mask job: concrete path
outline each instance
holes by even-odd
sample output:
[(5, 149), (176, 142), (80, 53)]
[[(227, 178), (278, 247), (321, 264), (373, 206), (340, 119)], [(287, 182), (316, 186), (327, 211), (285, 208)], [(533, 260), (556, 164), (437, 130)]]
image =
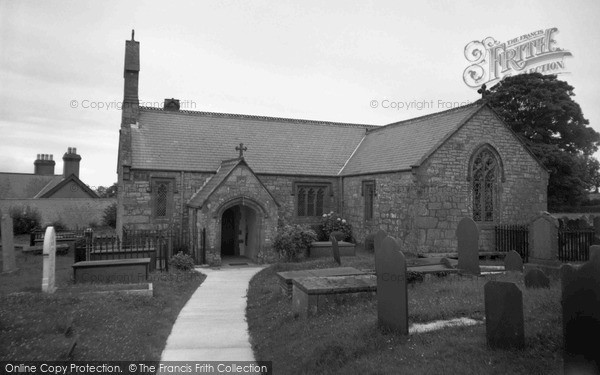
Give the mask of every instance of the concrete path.
[(246, 294), (250, 279), (264, 267), (256, 266), (243, 266), (237, 267), (224, 265), (221, 269), (202, 268), (198, 270), (208, 276), (203, 283), (194, 293), (179, 314), (161, 356), (161, 361), (255, 361), (249, 340), (248, 327), (245, 317), (246, 301)]

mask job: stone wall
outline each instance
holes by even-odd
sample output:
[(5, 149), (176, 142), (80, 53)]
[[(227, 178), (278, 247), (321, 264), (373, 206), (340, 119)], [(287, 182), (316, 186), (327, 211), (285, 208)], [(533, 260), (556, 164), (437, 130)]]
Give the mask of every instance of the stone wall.
[(512, 224), (529, 222), (541, 212), (547, 209), (547, 192), (548, 174), (521, 144), (510, 130), (504, 126), (491, 110), (484, 107), (440, 147), (418, 168), (417, 175), (418, 183), (428, 193), (420, 198), (419, 220), (427, 226), (419, 225), (419, 252), (445, 252), (456, 251), (456, 241), (454, 232), (461, 218), (472, 215), (472, 188), (468, 176), (470, 157), (484, 144), (490, 145), (498, 153), (503, 165), (505, 179), (499, 182), (496, 216), (493, 222), (479, 222), (480, 236), (480, 250), (487, 251), (494, 251), (494, 225), (502, 223)]
[[(359, 243), (363, 243), (366, 236), (370, 233), (374, 233), (379, 229), (383, 229), (390, 235), (398, 239), (403, 250), (408, 250), (412, 252), (416, 251), (416, 234), (413, 229), (415, 224), (415, 219), (417, 207), (415, 203), (417, 192), (411, 172), (394, 172), (347, 177), (343, 178), (344, 190), (344, 208), (342, 215), (352, 225), (354, 238)], [(362, 193), (363, 181), (375, 181), (375, 195), (373, 203), (373, 219), (365, 220), (364, 211), (365, 199)]]
[[(201, 188), (208, 179), (214, 175), (214, 173), (166, 171), (153, 171), (131, 170), (131, 179), (123, 182), (119, 189), (122, 189), (123, 195), (122, 201), (123, 211), (122, 223), (124, 227), (139, 229), (158, 229), (165, 228), (172, 224), (187, 227), (188, 217), (187, 202), (197, 190)], [(173, 208), (171, 217), (159, 218), (153, 217), (151, 183), (153, 178), (163, 178), (172, 179), (174, 188), (173, 197)]]
[(115, 198), (45, 198), (43, 199), (6, 199), (0, 200), (0, 211), (6, 213), (10, 212), (10, 208), (21, 209), (28, 206), (38, 211), (41, 216), (41, 225), (44, 226), (59, 221), (68, 228), (72, 229), (86, 227), (91, 224), (102, 225), (103, 221), (104, 209), (117, 202)]
[(296, 209), (296, 195), (294, 189), (294, 183), (325, 183), (329, 185), (331, 190), (324, 200), (324, 212), (335, 211), (339, 211), (339, 179), (335, 177), (305, 176), (296, 176), (266, 175), (257, 175), (271, 193), (279, 204), (279, 218), (289, 223), (301, 224), (310, 226), (320, 224), (321, 217), (298, 217)]

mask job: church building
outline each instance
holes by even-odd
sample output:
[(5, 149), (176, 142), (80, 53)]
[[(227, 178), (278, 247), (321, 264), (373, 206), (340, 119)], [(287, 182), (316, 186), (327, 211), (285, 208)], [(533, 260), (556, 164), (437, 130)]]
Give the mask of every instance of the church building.
[(494, 225), (525, 223), (547, 209), (548, 172), (520, 140), (484, 101), (384, 126), (180, 110), (178, 99), (166, 99), (163, 108), (140, 107), (138, 98), (139, 60), (140, 43), (132, 39), (125, 42), (124, 95), (118, 159), (118, 206), (117, 229), (161, 229), (175, 226), (184, 229), (198, 262), (218, 265), (224, 255), (241, 255), (261, 263), (277, 260), (272, 244), (280, 222), (316, 225), (324, 213), (338, 212), (351, 224), (356, 241), (361, 244), (367, 235), (381, 228), (398, 240), (403, 251), (415, 253), (455, 253), (457, 244), (455, 233), (459, 221), (465, 217), (474, 218), (480, 230), (480, 251), (494, 251)]

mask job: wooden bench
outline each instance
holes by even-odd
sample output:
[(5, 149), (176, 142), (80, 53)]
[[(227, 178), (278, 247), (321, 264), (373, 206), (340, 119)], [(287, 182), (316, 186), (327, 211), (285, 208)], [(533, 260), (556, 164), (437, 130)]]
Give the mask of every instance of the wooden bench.
[(283, 294), (291, 297), (293, 290), (293, 278), (318, 277), (337, 276), (366, 274), (364, 272), (352, 267), (335, 267), (337, 268), (316, 269), (292, 271), (278, 272), (277, 274), (280, 288)]
[(317, 314), (322, 309), (326, 306), (332, 303), (338, 303), (348, 297), (353, 298), (371, 296), (375, 294), (377, 288), (376, 275), (361, 275), (334, 276), (324, 277), (305, 277), (293, 279), (293, 311), (296, 316), (307, 317)]
[(101, 260), (77, 262), (72, 265), (74, 273), (74, 279), (75, 283), (87, 282), (98, 283), (138, 283), (146, 281), (148, 277), (151, 258), (137, 258), (135, 259)]

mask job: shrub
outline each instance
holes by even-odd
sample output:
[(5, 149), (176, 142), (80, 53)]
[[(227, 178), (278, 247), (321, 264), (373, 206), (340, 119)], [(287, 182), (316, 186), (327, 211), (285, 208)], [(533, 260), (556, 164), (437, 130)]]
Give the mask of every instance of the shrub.
[(334, 232), (339, 232), (343, 233), (343, 238), (336, 237), (336, 239), (345, 241), (354, 242), (352, 234), (352, 228), (350, 224), (338, 214), (332, 211), (328, 214), (323, 214), (321, 221), (320, 228), (320, 232), (324, 235), (320, 239), (323, 241), (328, 241), (330, 235)]
[(169, 264), (179, 270), (186, 271), (192, 270), (194, 267), (194, 261), (192, 257), (180, 251), (176, 255), (172, 256), (169, 261)]
[(310, 247), (311, 243), (317, 240), (317, 236), (315, 232), (300, 225), (290, 225), (284, 224), (278, 228), (277, 234), (274, 240), (273, 246), (281, 258), (292, 261), (296, 260)]
[(40, 223), (41, 221), (41, 217), (37, 209), (26, 206), (21, 207), (14, 207), (10, 209), (10, 214), (13, 219), (13, 230), (15, 235), (24, 234), (28, 234), (36, 230), (41, 229)]
[(117, 203), (113, 203), (113, 204), (109, 206), (104, 210), (103, 219), (104, 224), (113, 228), (116, 228), (117, 212)]

